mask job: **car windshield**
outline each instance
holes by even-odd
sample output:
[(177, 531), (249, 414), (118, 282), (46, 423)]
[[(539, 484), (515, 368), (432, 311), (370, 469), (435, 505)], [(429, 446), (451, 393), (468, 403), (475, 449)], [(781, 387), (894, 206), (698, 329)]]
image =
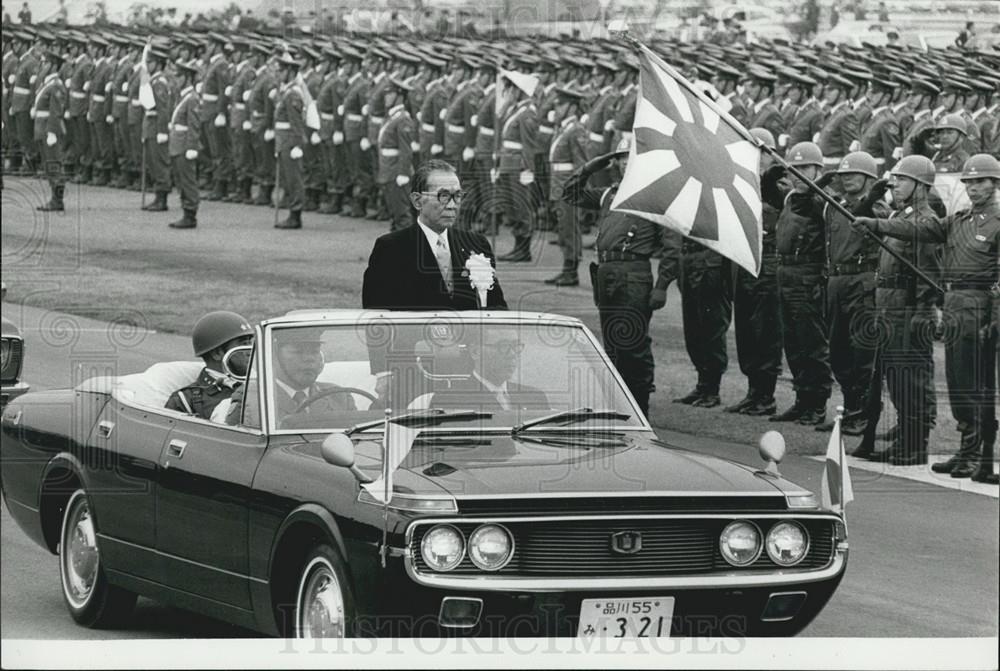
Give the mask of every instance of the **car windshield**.
[(432, 407), (447, 412), (466, 409), (490, 414), (486, 417), (442, 423), (439, 428), (446, 430), (509, 428), (553, 413), (588, 408), (625, 414), (627, 419), (604, 414), (562, 423), (543, 424), (544, 430), (642, 427), (642, 422), (622, 386), (585, 330), (572, 324), (535, 321), (529, 324), (513, 322), (430, 321), (421, 323), (384, 321), (357, 325), (279, 326), (269, 328), (267, 404), (273, 409), (270, 425), (278, 431), (336, 431), (382, 418), (388, 408), (394, 415)]

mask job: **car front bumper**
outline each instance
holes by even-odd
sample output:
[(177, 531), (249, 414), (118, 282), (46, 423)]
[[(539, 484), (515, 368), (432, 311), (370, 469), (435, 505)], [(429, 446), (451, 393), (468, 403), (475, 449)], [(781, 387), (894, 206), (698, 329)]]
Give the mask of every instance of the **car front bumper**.
[(20, 381), (13, 384), (5, 384), (0, 387), (0, 408), (4, 407), (12, 400), (29, 391), (31, 386), (26, 383)]

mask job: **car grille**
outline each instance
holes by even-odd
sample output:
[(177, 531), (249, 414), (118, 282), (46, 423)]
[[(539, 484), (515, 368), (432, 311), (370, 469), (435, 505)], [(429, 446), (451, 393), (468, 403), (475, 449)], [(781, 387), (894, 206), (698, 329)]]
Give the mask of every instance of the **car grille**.
[[(736, 568), (724, 561), (718, 548), (720, 532), (731, 519), (657, 519), (611, 520), (599, 519), (587, 520), (511, 522), (502, 524), (514, 535), (515, 551), (510, 563), (492, 575), (527, 577), (559, 576), (570, 577), (626, 576), (630, 577), (701, 574), (780, 568), (762, 551), (760, 558), (748, 567)], [(810, 535), (810, 547), (805, 559), (791, 570), (816, 569), (827, 566), (833, 557), (833, 523), (829, 520), (798, 519)], [(635, 554), (623, 555), (611, 551), (611, 535), (622, 531), (636, 531), (642, 534), (642, 548)], [(416, 526), (410, 546), (415, 568), (421, 572), (432, 573), (420, 555), (420, 541), (434, 524)], [(483, 574), (466, 556), (460, 565), (447, 575)], [(467, 539), (480, 522), (461, 522), (455, 524)], [(754, 519), (765, 536), (777, 519)]]
[(17, 382), (19, 376), (22, 363), (23, 351), (23, 341), (19, 338), (3, 338), (2, 344), (4, 351), (2, 372), (0, 370), (0, 379), (4, 384)]

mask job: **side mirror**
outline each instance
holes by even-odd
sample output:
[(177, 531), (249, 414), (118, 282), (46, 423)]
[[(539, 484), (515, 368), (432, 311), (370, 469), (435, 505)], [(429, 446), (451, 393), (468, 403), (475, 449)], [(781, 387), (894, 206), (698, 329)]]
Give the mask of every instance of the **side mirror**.
[(762, 459), (766, 462), (766, 466), (762, 473), (773, 477), (781, 477), (777, 467), (785, 455), (786, 451), (785, 441), (781, 433), (777, 431), (767, 431), (761, 438), (759, 442), (759, 452)]
[(363, 484), (374, 481), (358, 469), (355, 463), (355, 455), (353, 441), (345, 433), (332, 433), (322, 442), (321, 452), (325, 461), (332, 465), (349, 469), (356, 479)]
[(245, 381), (248, 375), (250, 358), (253, 347), (251, 344), (234, 347), (227, 351), (222, 360), (222, 366), (225, 373), (231, 377), (236, 379)]

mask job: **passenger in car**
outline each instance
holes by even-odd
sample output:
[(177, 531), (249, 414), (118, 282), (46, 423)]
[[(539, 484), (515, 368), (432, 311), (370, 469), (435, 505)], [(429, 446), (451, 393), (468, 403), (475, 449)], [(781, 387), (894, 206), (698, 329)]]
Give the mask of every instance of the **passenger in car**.
[(194, 353), (205, 361), (205, 366), (194, 383), (175, 392), (168, 398), (165, 408), (187, 413), (205, 419), (211, 419), (213, 411), (222, 401), (229, 399), (241, 384), (240, 380), (232, 377), (223, 364), (226, 355), (232, 348), (250, 344), (253, 339), (253, 330), (248, 321), (237, 313), (226, 311), (217, 311), (206, 314), (197, 321), (192, 333)]

